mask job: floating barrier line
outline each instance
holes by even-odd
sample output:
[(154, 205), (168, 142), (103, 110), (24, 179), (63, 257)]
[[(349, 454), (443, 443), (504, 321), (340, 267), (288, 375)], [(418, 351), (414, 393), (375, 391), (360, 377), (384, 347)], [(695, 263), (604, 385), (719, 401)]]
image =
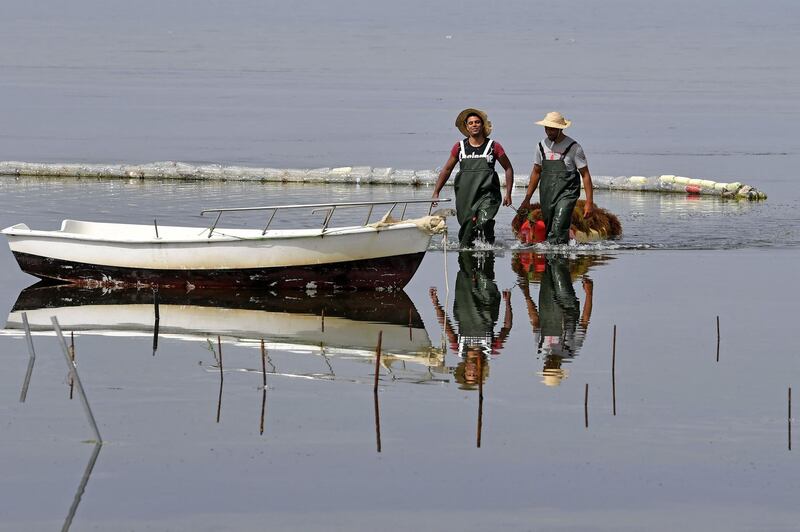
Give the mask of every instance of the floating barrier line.
[[(0, 161), (0, 175), (46, 177), (146, 179), (208, 180), (315, 183), (389, 184), (417, 186), (434, 186), (438, 177), (438, 169), (416, 170), (361, 166), (331, 168), (299, 169), (262, 168), (213, 164), (197, 165), (180, 162), (156, 162), (137, 165), (120, 164), (116, 165), (71, 163), (36, 163), (12, 161)], [(762, 200), (767, 198), (766, 194), (751, 186), (738, 182), (722, 182), (671, 175), (655, 176), (593, 176), (594, 187), (600, 189), (705, 195), (753, 200)], [(527, 187), (528, 175), (516, 175), (514, 181), (514, 187)], [(452, 185), (453, 179), (446, 184)]]

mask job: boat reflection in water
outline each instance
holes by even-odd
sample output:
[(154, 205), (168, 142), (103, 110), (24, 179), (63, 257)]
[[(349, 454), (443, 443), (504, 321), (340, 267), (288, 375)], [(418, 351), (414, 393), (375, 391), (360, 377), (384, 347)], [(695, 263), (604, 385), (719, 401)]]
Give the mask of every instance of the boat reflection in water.
[[(65, 285), (47, 286), (39, 284), (23, 290), (9, 316), (6, 333), (22, 332), (22, 312), (26, 312), (32, 331), (52, 333), (51, 316), (56, 316), (63, 330), (84, 334), (116, 336), (153, 336), (153, 355), (159, 338), (199, 341), (216, 346), (218, 335), (223, 343), (259, 348), (262, 338), (269, 350), (314, 354), (324, 357), (330, 371), (324, 374), (309, 374), (305, 376), (332, 379), (336, 378), (329, 357), (374, 361), (378, 335), (382, 331), (382, 364), (396, 380), (424, 381), (433, 379), (433, 371), (444, 371), (444, 356), (441, 350), (433, 347), (422, 320), (412, 301), (403, 291), (370, 293), (368, 297), (361, 293), (336, 293), (311, 296), (296, 292), (281, 294), (235, 290), (168, 290), (132, 289), (106, 290)], [(364, 365), (364, 375), (372, 374), (372, 366)], [(290, 376), (304, 376), (300, 374), (284, 373)], [(235, 369), (226, 364), (225, 371)], [(273, 368), (272, 374), (283, 374)]]
[[(474, 389), (485, 382), (489, 375), (489, 361), (499, 355), (512, 326), (513, 317), (509, 290), (503, 291), (502, 296), (495, 281), (494, 263), (495, 257), (494, 252), (459, 252), (459, 271), (456, 278), (453, 309), (454, 327), (438, 299), (438, 291), (434, 288), (430, 288), (430, 296), (439, 322), (446, 334), (451, 350), (459, 355), (460, 360), (455, 368), (451, 368), (455, 379), (462, 389)], [(501, 327), (496, 331), (502, 300), (504, 304), (504, 317)]]
[[(568, 375), (568, 370), (561, 365), (571, 362), (581, 349), (587, 333), (593, 307), (593, 281), (587, 275), (591, 267), (607, 262), (610, 257), (598, 256), (578, 256), (573, 258), (554, 254), (541, 254), (533, 252), (517, 252), (512, 259), (512, 267), (518, 276), (518, 283), (524, 296), (537, 347), (537, 356), (543, 360), (543, 369), (539, 374), (546, 386), (558, 386)], [(573, 285), (580, 277), (584, 299), (582, 307)], [(531, 284), (539, 284), (538, 307), (534, 302), (531, 295)]]

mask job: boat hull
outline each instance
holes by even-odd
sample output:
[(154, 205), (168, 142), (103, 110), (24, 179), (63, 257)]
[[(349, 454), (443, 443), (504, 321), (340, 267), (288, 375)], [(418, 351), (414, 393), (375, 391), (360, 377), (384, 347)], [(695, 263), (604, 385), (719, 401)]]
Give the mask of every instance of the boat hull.
[(60, 231), (38, 231), (21, 224), (4, 229), (10, 248), (23, 271), (42, 279), (88, 286), (239, 287), (275, 290), (287, 289), (328, 290), (369, 289), (402, 289), (417, 270), (433, 234), (421, 219), (376, 226), (356, 226), (328, 229), (270, 230), (234, 229), (215, 229), (209, 237), (209, 229), (173, 226), (159, 227), (64, 220)]
[[(313, 295), (291, 291), (273, 293), (243, 289), (173, 290), (85, 288), (73, 285), (47, 285), (39, 283), (21, 292), (0, 333), (0, 337), (24, 338), (26, 334), (52, 336), (54, 316), (64, 332), (84, 337), (97, 336), (113, 339), (128, 338), (133, 353), (140, 349), (155, 357), (160, 342), (166, 341), (170, 353), (191, 354), (193, 366), (196, 352), (208, 360), (204, 371), (218, 371), (219, 364), (211, 361), (211, 350), (223, 344), (255, 352), (255, 356), (226, 358), (225, 371), (265, 374), (313, 380), (341, 380), (355, 383), (372, 382), (376, 346), (380, 344), (380, 365), (397, 381), (416, 383), (449, 381), (444, 375), (448, 372), (443, 351), (433, 346), (420, 314), (404, 290), (376, 292), (366, 297), (360, 292), (323, 292)], [(175, 347), (175, 342), (202, 343), (198, 350), (188, 345)], [(322, 357), (316, 363), (311, 357)]]
[(103, 286), (139, 287), (146, 286), (173, 288), (192, 288), (241, 287), (270, 290), (289, 289), (322, 290), (358, 290), (369, 289), (400, 290), (410, 281), (424, 257), (425, 251), (400, 255), (318, 264), (271, 267), (212, 269), (171, 269), (131, 268), (100, 264), (90, 264), (14, 251), (14, 256), (23, 271), (39, 278), (56, 282), (66, 282), (88, 287)]
[(309, 296), (292, 291), (274, 294), (236, 289), (204, 290), (96, 289), (67, 285), (47, 286), (39, 284), (22, 290), (7, 319), (6, 329), (19, 331), (25, 328), (22, 317), (25, 312), (30, 331), (50, 333), (53, 329), (51, 318), (56, 316), (62, 330), (91, 334), (138, 337), (150, 335), (205, 342), (210, 339), (256, 346), (261, 339), (272, 348), (316, 351), (323, 348), (325, 353), (373, 357), (379, 333), (382, 339), (382, 354), (429, 365), (439, 365), (441, 357), (434, 351), (419, 312), (404, 291), (382, 292), (363, 297), (357, 293), (325, 293)]

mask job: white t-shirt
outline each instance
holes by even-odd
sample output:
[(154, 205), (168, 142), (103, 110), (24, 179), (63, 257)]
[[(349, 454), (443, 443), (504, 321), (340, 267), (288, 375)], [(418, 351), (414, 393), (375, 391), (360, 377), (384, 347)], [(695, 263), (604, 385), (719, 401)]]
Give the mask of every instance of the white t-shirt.
[[(562, 158), (563, 151), (574, 141), (571, 137), (565, 135), (562, 140), (556, 143), (546, 138), (541, 141), (545, 156), (549, 160), (558, 160)], [(579, 170), (588, 166), (585, 154), (582, 147), (577, 143), (572, 147), (564, 160), (566, 167), (568, 171), (573, 171), (577, 168)], [(535, 147), (535, 159), (534, 163), (542, 167), (542, 155), (538, 143)]]

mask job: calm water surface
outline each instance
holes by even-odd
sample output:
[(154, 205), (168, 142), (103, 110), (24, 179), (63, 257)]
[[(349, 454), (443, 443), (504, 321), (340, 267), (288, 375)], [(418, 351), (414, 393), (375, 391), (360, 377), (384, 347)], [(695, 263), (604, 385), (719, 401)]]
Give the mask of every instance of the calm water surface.
[[(436, 241), (407, 290), (399, 294), (322, 296), (230, 292), (162, 293), (157, 338), (152, 292), (27, 288), (34, 280), (18, 270), (8, 249), (2, 253), (2, 297), (9, 315), (0, 339), (5, 363), (0, 394), (4, 478), (3, 527), (12, 530), (56, 529), (74, 514), (74, 529), (257, 529), (267, 522), (280, 529), (370, 529), (374, 520), (391, 521), (390, 529), (478, 528), (541, 529), (615, 529), (692, 528), (792, 529), (796, 520), (797, 462), (790, 448), (786, 395), (800, 369), (793, 348), (795, 288), (787, 281), (799, 259), (796, 243), (736, 230), (771, 215), (763, 204), (601, 192), (597, 201), (621, 214), (626, 234), (618, 242), (553, 254), (517, 248), (509, 232), (492, 251), (445, 254)], [(21, 220), (35, 227), (53, 227), (77, 209), (84, 218), (127, 222), (208, 223), (196, 214), (207, 206), (310, 201), (338, 195), (362, 200), (428, 196), (429, 190), (242, 184), (8, 179), (2, 182), (5, 226)], [(96, 456), (78, 400), (71, 400), (64, 362), (48, 320), (53, 314), (74, 338), (80, 372), (106, 444)], [(19, 401), (30, 366), (20, 321), (27, 311), (37, 352), (24, 403)], [(383, 335), (378, 403), (373, 397), (374, 353), (380, 331)], [(700, 244), (684, 233), (698, 224), (719, 235)], [(612, 373), (613, 326), (617, 325), (617, 346)], [(720, 316), (721, 342), (717, 350), (716, 316)], [(263, 337), (268, 356), (262, 366), (260, 341)]]
[[(0, 27), (0, 160), (143, 163), (162, 160), (299, 168), (364, 165), (427, 169), (441, 165), (457, 136), (451, 120), (465, 106), (486, 108), (518, 174), (529, 172), (534, 145), (543, 133), (531, 123), (554, 108), (575, 120), (570, 133), (584, 145), (595, 175), (670, 174), (749, 183), (770, 194), (766, 203), (599, 191), (596, 202), (620, 215), (625, 234), (619, 241), (564, 250), (519, 249), (507, 228), (494, 249), (460, 255), (437, 239), (404, 294), (322, 296), (239, 293), (161, 293), (157, 336), (152, 292), (91, 292), (28, 288), (35, 280), (20, 272), (7, 248), (0, 251), (0, 310), (8, 315), (0, 339), (0, 530), (505, 530), (795, 530), (799, 527), (797, 435), (788, 418), (788, 387), (800, 388), (795, 332), (800, 199), (793, 169), (800, 165), (796, 130), (800, 81), (797, 2), (581, 1), (547, 5), (515, 0), (487, 9), (486, 3), (386, 2), (131, 2), (84, 0), (3, 4)], [(0, 178), (0, 223), (55, 229), (63, 218), (141, 223), (205, 225), (202, 207), (430, 196), (430, 189), (362, 187)], [(71, 397), (63, 356), (48, 323), (52, 314), (73, 334), (79, 371), (106, 444), (97, 452), (79, 402)], [(19, 326), (23, 309), (30, 317), (37, 356), (32, 366)], [(378, 402), (372, 393), (375, 345), (383, 332)], [(502, 209), (497, 227), (508, 227), (513, 211)], [(262, 223), (232, 215), (230, 226)], [(269, 355), (262, 367), (261, 338)]]

